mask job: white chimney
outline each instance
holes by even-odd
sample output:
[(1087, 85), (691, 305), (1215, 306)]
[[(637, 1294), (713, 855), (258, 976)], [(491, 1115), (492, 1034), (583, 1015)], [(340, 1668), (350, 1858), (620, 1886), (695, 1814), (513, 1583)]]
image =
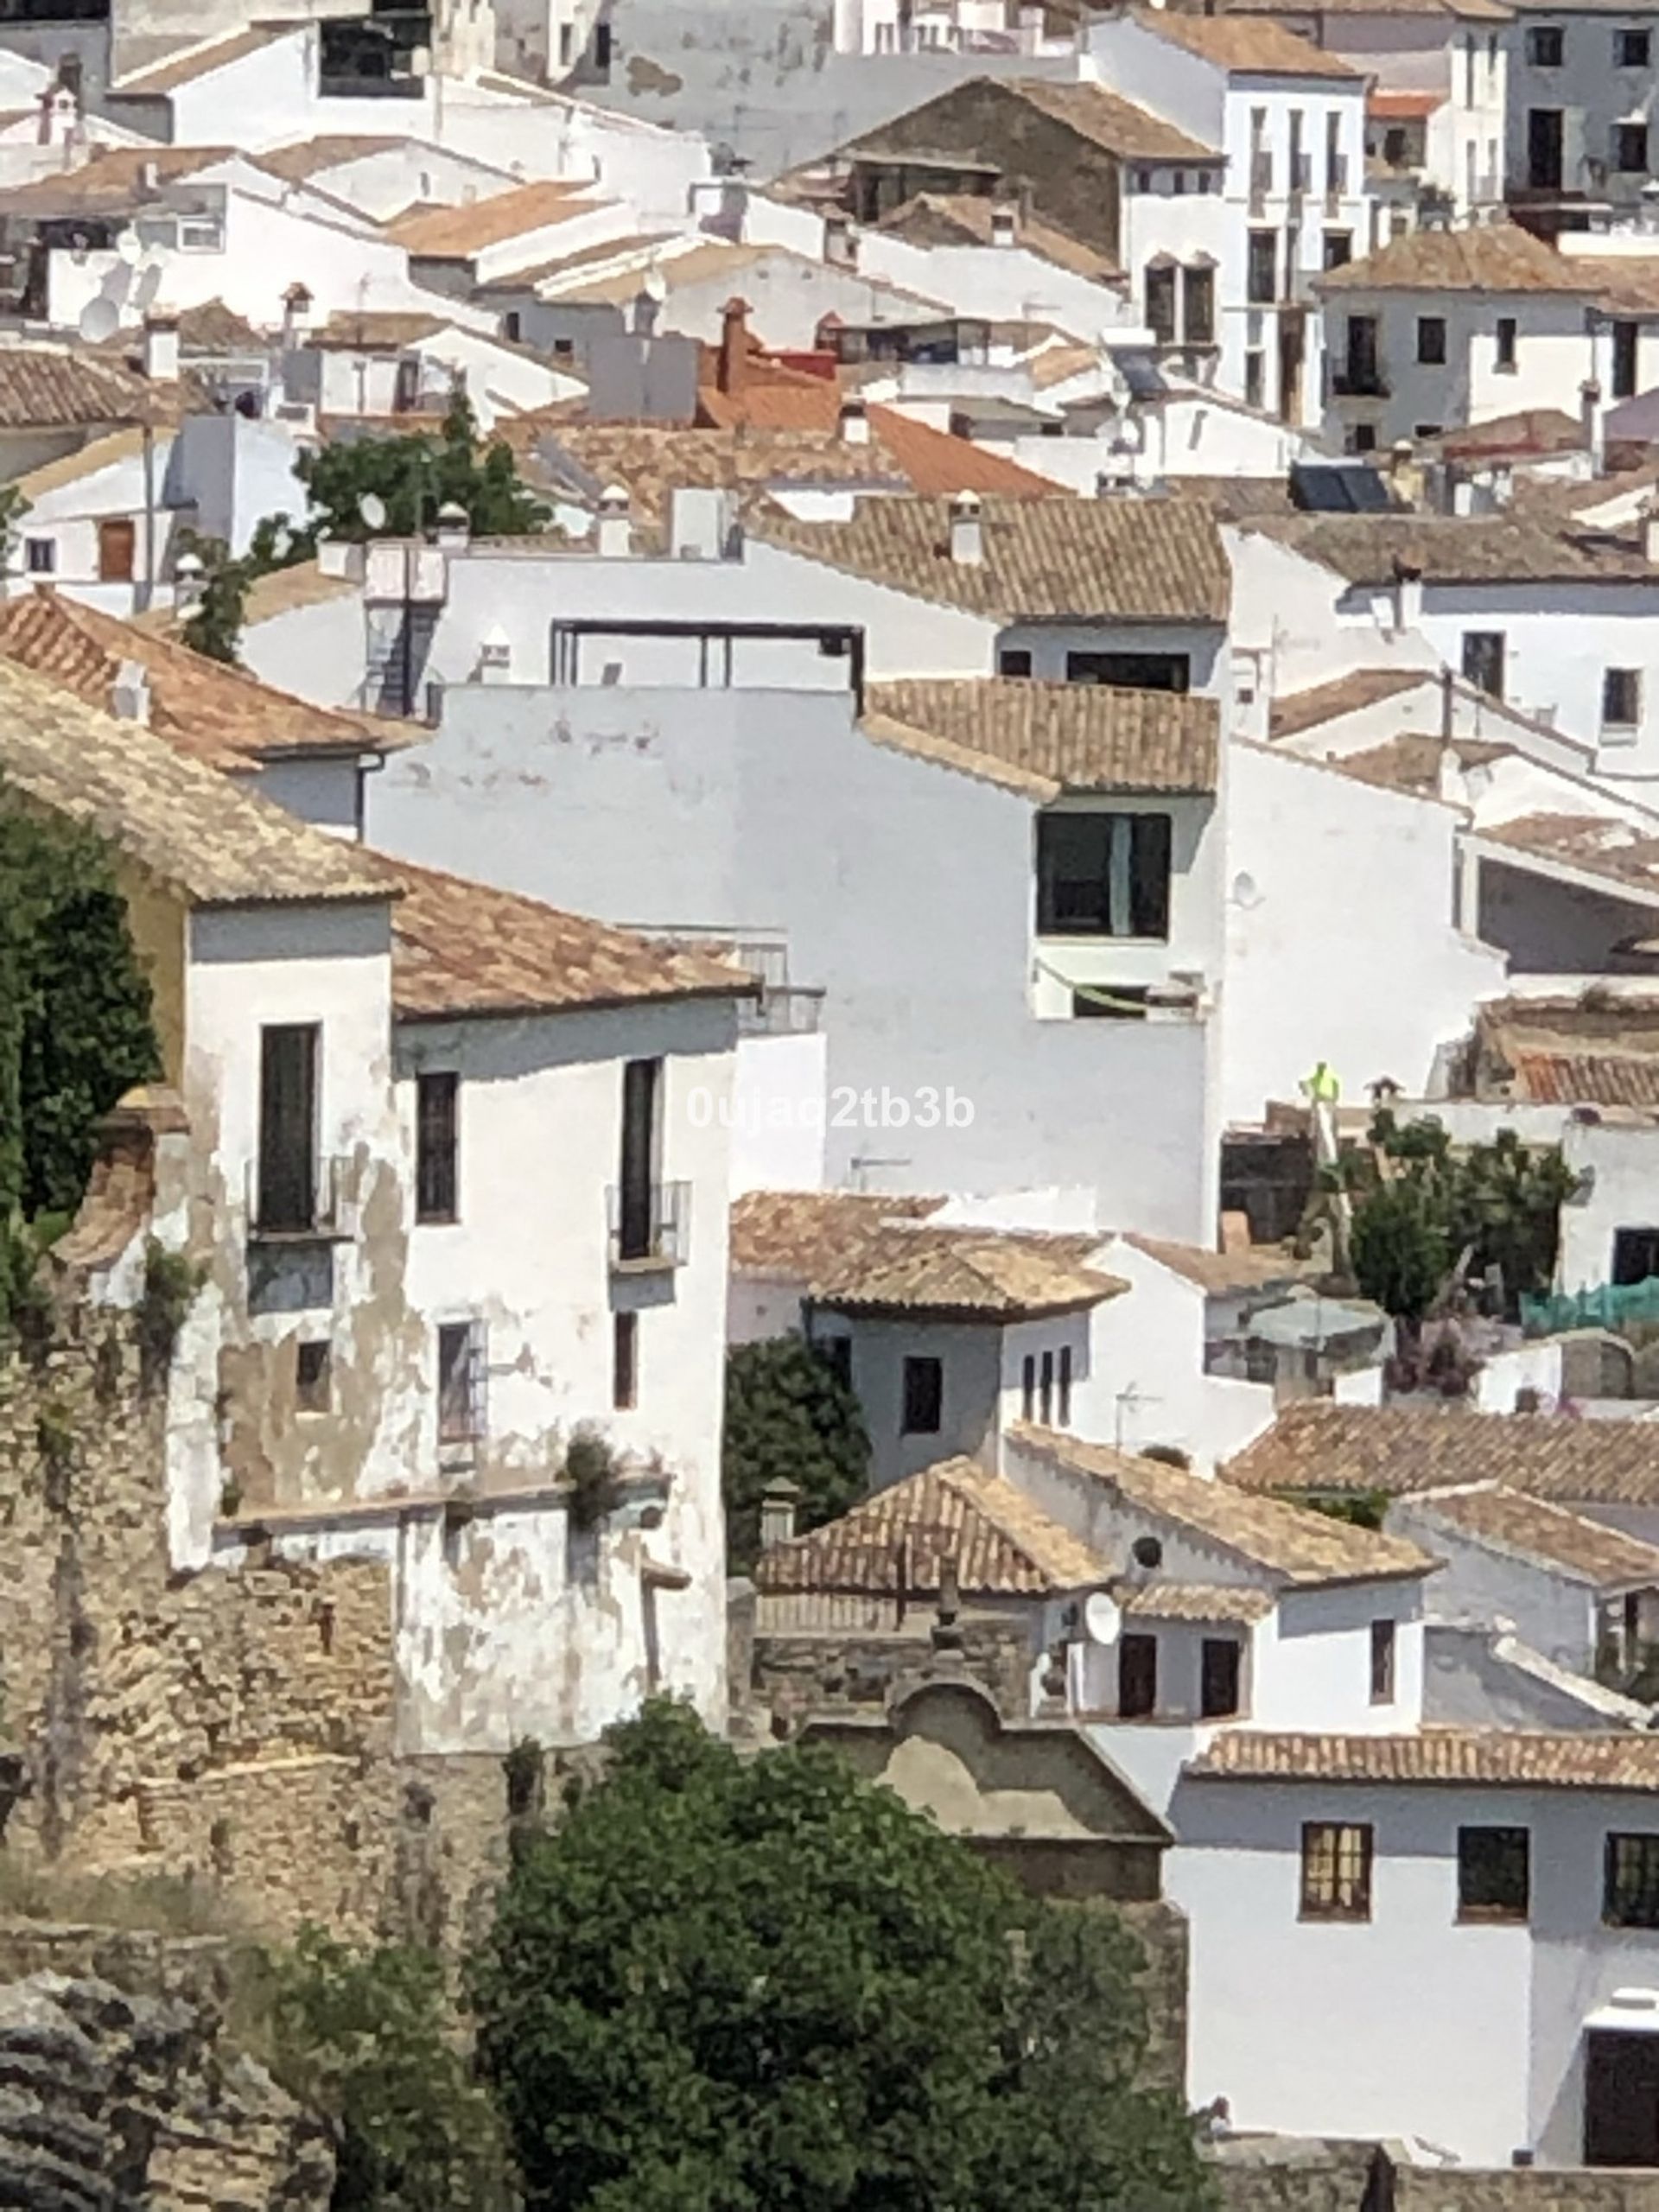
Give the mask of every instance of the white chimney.
[(302, 333), (311, 319), (313, 296), (306, 286), (297, 282), (289, 286), (283, 295), (283, 341), (285, 348), (293, 349), (299, 342)]
[(112, 714), (117, 719), (131, 721), (147, 728), (150, 721), (150, 693), (147, 674), (142, 664), (132, 659), (122, 662), (111, 687), (111, 702)]
[(61, 147), (68, 145), (74, 139), (80, 123), (79, 102), (74, 92), (60, 82), (41, 93), (39, 142), (43, 145)]
[(153, 160), (144, 160), (139, 166), (139, 185), (142, 191), (147, 194), (153, 194), (160, 188), (161, 175), (159, 163)]
[(827, 215), (824, 219), (823, 257), (826, 264), (844, 268), (855, 268), (857, 261), (857, 245), (850, 218), (847, 214), (836, 213)]
[(760, 1541), (763, 1550), (791, 1540), (795, 1537), (797, 1506), (799, 1495), (798, 1487), (784, 1478), (769, 1483), (763, 1491), (760, 1511)]
[(603, 490), (599, 499), (595, 531), (596, 550), (602, 558), (628, 558), (632, 553), (632, 532), (629, 495), (625, 487), (613, 483)]
[(1490, 493), (1494, 508), (1501, 510), (1509, 508), (1514, 504), (1515, 476), (1512, 465), (1505, 461), (1493, 464), (1490, 477)]
[(977, 495), (963, 490), (952, 497), (950, 503), (950, 556), (957, 564), (980, 565), (983, 559), (982, 504)]
[(149, 380), (162, 383), (176, 383), (180, 372), (180, 326), (177, 315), (153, 312), (146, 316), (143, 327), (143, 372)]
[(855, 397), (845, 400), (840, 407), (838, 416), (838, 433), (842, 442), (850, 445), (868, 446), (870, 442), (870, 429), (867, 406), (863, 400)]
[(466, 508), (456, 502), (446, 502), (437, 510), (435, 540), (437, 546), (446, 552), (465, 552), (470, 542), (470, 518)]
[(493, 626), (480, 639), (476, 680), (484, 684), (505, 684), (512, 682), (512, 646), (507, 633), (499, 626)]
[(1018, 208), (1011, 203), (993, 204), (990, 213), (990, 242), (995, 248), (1013, 248), (1018, 242)]
[(1420, 628), (1422, 614), (1422, 573), (1421, 568), (1396, 556), (1394, 565), (1395, 632), (1403, 634)]
[(174, 587), (175, 607), (181, 611), (194, 606), (201, 595), (203, 588), (204, 565), (199, 556), (188, 551), (180, 556), (175, 565)]
[(1592, 378), (1580, 386), (1580, 415), (1582, 442), (1589, 456), (1592, 475), (1599, 477), (1604, 473), (1605, 458), (1605, 416), (1600, 385)]

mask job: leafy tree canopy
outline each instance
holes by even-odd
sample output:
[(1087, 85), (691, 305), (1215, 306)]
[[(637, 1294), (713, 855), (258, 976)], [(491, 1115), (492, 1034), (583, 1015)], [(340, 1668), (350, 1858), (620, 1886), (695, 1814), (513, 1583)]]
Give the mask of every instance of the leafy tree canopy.
[(864, 1496), (870, 1447), (858, 1398), (823, 1354), (797, 1335), (736, 1346), (729, 1352), (727, 1367), (722, 1478), (728, 1518), (728, 1554), (734, 1567), (751, 1566), (760, 1549), (760, 1500), (770, 1484), (786, 1480), (798, 1489), (797, 1526), (804, 1530), (836, 1518)]
[[(385, 532), (407, 537), (431, 528), (442, 506), (453, 504), (465, 510), (475, 535), (495, 536), (532, 533), (543, 528), (550, 511), (521, 483), (511, 448), (498, 441), (481, 449), (476, 418), (464, 391), (458, 389), (436, 437), (425, 433), (333, 442), (301, 459), (296, 467), (308, 499), (308, 528), (314, 538), (324, 531), (338, 539), (359, 540)], [(362, 517), (360, 502), (371, 493), (383, 502), (386, 520), (372, 527)]]
[(660, 1701), (608, 1734), (612, 1759), (604, 1780), (569, 1804), (559, 1827), (522, 1846), (473, 1981), (482, 2066), (493, 2082), (532, 2212), (1014, 2212), (1046, 2203), (1076, 2212), (1192, 2212), (1210, 2200), (1179, 2106), (1135, 2085), (1145, 2024), (1133, 1980), (1139, 1949), (1115, 1916), (1025, 1897), (1002, 1873), (821, 1748), (795, 1745), (747, 1758), (709, 1735), (686, 1709)]

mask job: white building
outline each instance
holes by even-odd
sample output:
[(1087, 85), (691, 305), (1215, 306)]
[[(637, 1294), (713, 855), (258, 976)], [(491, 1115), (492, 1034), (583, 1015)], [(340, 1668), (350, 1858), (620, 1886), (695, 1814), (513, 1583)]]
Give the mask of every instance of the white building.
[(1628, 207), (1638, 203), (1659, 153), (1654, 139), (1655, 32), (1647, 10), (1594, 3), (1545, 8), (1531, 0), (1510, 0), (1513, 19), (1506, 29), (1509, 89), (1505, 160), (1509, 189), (1548, 206), (1569, 201)]

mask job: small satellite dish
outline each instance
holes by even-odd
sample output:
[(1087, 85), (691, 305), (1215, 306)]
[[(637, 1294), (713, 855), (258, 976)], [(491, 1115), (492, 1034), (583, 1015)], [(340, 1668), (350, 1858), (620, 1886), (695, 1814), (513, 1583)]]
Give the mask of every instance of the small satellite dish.
[(1246, 870), (1235, 876), (1230, 893), (1232, 903), (1245, 911), (1250, 911), (1261, 903), (1261, 893), (1255, 879)]
[(360, 518), (370, 530), (376, 531), (385, 527), (387, 518), (387, 512), (384, 500), (377, 494), (370, 493), (362, 496), (358, 502), (358, 510)]
[(93, 345), (101, 343), (113, 336), (120, 326), (119, 312), (114, 302), (103, 296), (95, 296), (87, 302), (81, 312), (77, 323), (78, 334), (83, 341)]
[(116, 238), (113, 249), (118, 258), (129, 266), (135, 266), (139, 263), (143, 251), (141, 242), (136, 231), (130, 226), (122, 230)]
[(1121, 1631), (1122, 1618), (1122, 1608), (1106, 1590), (1098, 1590), (1090, 1593), (1084, 1603), (1084, 1623), (1088, 1638), (1097, 1644), (1109, 1645), (1117, 1642)]

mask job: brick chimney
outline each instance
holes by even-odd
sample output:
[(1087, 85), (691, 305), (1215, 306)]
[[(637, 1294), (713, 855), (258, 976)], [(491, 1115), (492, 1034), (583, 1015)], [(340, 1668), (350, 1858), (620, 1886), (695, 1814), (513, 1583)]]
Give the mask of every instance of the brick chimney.
[(747, 302), (735, 296), (728, 301), (724, 308), (716, 370), (716, 387), (721, 393), (735, 396), (741, 393), (747, 385), (748, 363)]

